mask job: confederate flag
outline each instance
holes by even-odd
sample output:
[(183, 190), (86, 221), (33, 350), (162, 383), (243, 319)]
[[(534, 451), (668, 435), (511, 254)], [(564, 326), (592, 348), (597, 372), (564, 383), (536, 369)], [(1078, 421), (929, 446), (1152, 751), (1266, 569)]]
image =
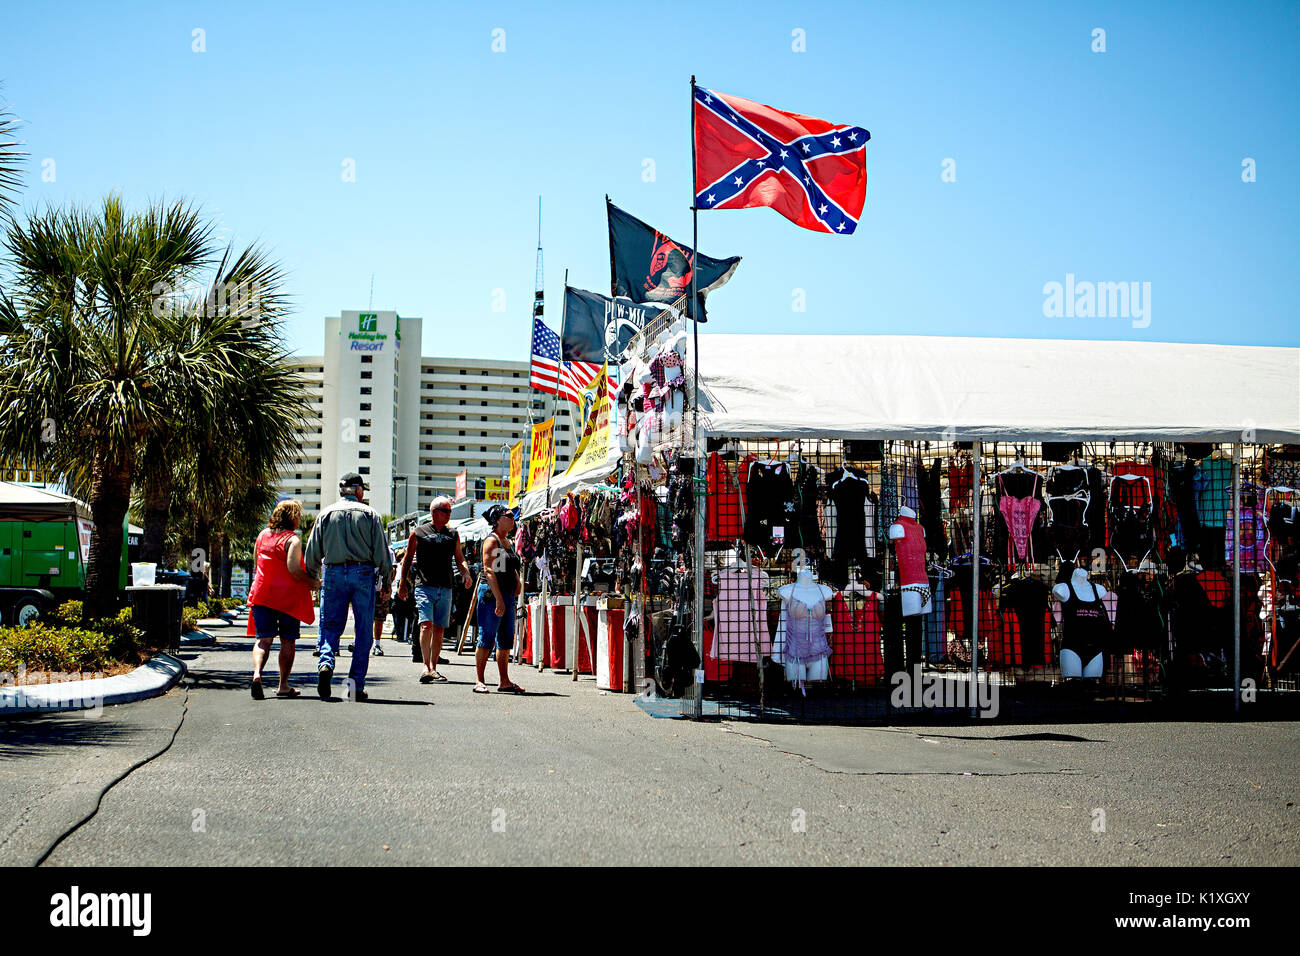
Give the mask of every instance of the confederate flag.
[(798, 225), (814, 231), (849, 234), (855, 230), (866, 200), (865, 144), (871, 136), (867, 130), (776, 109), (739, 97), (695, 86), (694, 119), (696, 155), (695, 182), (697, 209), (771, 207)]

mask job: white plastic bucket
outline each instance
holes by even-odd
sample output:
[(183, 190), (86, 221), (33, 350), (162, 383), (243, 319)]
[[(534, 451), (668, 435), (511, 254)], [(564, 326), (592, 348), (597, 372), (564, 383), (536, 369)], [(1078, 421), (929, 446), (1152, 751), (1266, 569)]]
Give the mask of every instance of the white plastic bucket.
[(156, 565), (152, 563), (134, 563), (132, 566), (132, 578), (134, 586), (153, 586), (156, 582)]

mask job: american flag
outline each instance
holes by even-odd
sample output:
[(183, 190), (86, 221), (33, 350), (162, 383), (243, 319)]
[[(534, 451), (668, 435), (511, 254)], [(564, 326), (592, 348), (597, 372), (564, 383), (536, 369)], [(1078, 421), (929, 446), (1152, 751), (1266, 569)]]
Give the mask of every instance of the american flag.
[(540, 318), (534, 317), (531, 356), (530, 385), (537, 390), (557, 395), (581, 406), (581, 391), (590, 387), (599, 373), (602, 366), (596, 364), (580, 362), (561, 362), (560, 337), (548, 328)]

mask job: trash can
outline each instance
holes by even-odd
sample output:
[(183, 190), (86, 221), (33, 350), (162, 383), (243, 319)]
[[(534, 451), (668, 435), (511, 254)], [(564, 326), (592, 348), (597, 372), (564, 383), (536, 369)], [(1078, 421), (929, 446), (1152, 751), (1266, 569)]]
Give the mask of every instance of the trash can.
[(149, 586), (130, 586), (126, 588), (132, 608), (132, 624), (143, 631), (147, 646), (154, 649), (178, 649), (180, 640), (183, 603), (186, 589), (175, 585), (153, 585)]

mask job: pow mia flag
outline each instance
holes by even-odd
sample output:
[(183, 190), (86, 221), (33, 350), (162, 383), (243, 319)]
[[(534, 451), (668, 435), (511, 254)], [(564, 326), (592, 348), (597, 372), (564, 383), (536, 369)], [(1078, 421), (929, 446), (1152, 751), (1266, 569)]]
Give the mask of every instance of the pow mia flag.
[(702, 254), (697, 255), (690, 249), (615, 206), (606, 196), (610, 240), (611, 272), (611, 292), (616, 297), (626, 297), (636, 303), (654, 303), (671, 304), (689, 296), (693, 269), (697, 268), (696, 289), (698, 296), (697, 318), (706, 322), (705, 305), (706, 293), (726, 283), (740, 262), (740, 257), (718, 259)]
[(670, 306), (649, 303), (639, 304), (625, 297), (611, 299), (600, 294), (566, 286), (562, 350), (563, 361), (600, 365), (607, 361), (616, 364), (632, 337), (649, 322), (665, 313), (676, 313)]

